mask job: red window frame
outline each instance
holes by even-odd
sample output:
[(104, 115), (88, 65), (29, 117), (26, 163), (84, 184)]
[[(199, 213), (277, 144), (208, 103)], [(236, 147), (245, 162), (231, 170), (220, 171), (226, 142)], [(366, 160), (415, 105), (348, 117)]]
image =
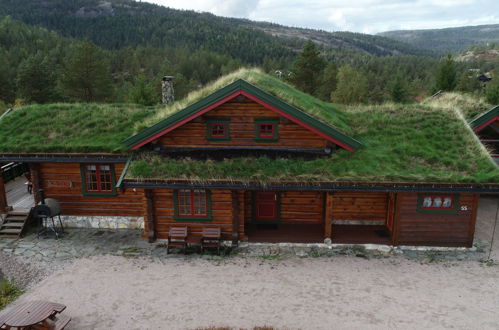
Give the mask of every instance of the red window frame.
[[(420, 206), (422, 210), (450, 210), (454, 208), (455, 206), (455, 196), (453, 195), (423, 195), (421, 199), (421, 204)], [(429, 207), (425, 207), (424, 202), (426, 198), (431, 198), (432, 203), (431, 205), (433, 206)], [(434, 201), (437, 197), (441, 199), (441, 206), (439, 207), (434, 207)], [(451, 202), (449, 206), (443, 207), (445, 198), (450, 198)]]
[(180, 189), (177, 193), (177, 208), (179, 217), (208, 217), (208, 204), (207, 191), (203, 189)]
[[(213, 122), (208, 125), (210, 125), (209, 127), (210, 137), (217, 138), (225, 138), (227, 132), (226, 123), (222, 122)], [(220, 128), (214, 127), (216, 126), (221, 126)]]
[(107, 164), (90, 164), (84, 165), (85, 179), (85, 186), (87, 192), (108, 193), (113, 192), (113, 187), (112, 170), (111, 165)]
[[(261, 138), (274, 138), (275, 130), (275, 124), (271, 122), (260, 122), (262, 123), (258, 123), (258, 137)], [(266, 126), (270, 126), (270, 130), (268, 130)]]

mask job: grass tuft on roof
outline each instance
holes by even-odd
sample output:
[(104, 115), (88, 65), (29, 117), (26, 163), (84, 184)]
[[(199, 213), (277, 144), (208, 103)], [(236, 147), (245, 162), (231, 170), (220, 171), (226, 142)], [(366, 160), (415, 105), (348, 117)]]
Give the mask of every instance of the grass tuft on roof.
[(366, 147), (353, 152), (339, 150), (330, 156), (313, 160), (286, 158), (271, 159), (266, 157), (252, 158), (246, 157), (221, 160), (167, 159), (146, 153), (133, 161), (128, 172), (128, 179), (190, 180), (194, 182), (227, 181), (270, 183), (285, 182), (336, 182), (340, 181), (363, 182), (476, 183), (499, 183), (499, 170), (464, 120), (462, 114), (458, 111), (414, 104), (410, 105), (385, 104), (377, 106), (350, 106), (341, 108), (351, 117), (349, 123), (355, 137), (364, 143)]
[(0, 152), (5, 153), (85, 153), (95, 152), (115, 153), (127, 151), (122, 141), (132, 133), (134, 124), (155, 113), (155, 108), (135, 105), (101, 104), (51, 104), (47, 105), (32, 105), (16, 109), (2, 118), (0, 122)]
[(483, 113), (490, 109), (492, 105), (486, 102), (485, 98), (483, 97), (470, 94), (466, 94), (454, 92), (445, 92), (434, 98), (429, 98), (424, 101), (423, 104), (437, 108), (448, 109), (446, 110), (458, 109), (462, 112), (464, 117), (468, 120), (470, 120), (479, 114)]
[(135, 134), (149, 127), (196, 102), (204, 98), (239, 79), (242, 79), (275, 96), (287, 103), (322, 121), (339, 129), (348, 135), (351, 133), (348, 123), (348, 115), (331, 104), (320, 100), (295, 88), (279, 79), (266, 74), (257, 68), (243, 68), (226, 75), (198, 90), (189, 93), (184, 99), (177, 101), (172, 104), (157, 111), (156, 115), (151, 117), (135, 126)]

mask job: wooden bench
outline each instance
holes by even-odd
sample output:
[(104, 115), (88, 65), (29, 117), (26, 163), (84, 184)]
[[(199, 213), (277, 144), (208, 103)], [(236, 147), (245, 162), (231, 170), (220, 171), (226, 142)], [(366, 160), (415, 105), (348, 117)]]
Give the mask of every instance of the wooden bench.
[(221, 238), (221, 231), (220, 227), (215, 227), (217, 228), (203, 228), (201, 242), (201, 252), (203, 253), (205, 248), (217, 248), (217, 253), (220, 254)]
[(170, 227), (168, 238), (167, 253), (168, 254), (171, 246), (179, 246), (183, 248), (184, 255), (186, 252), (187, 244), (188, 228), (186, 227)]

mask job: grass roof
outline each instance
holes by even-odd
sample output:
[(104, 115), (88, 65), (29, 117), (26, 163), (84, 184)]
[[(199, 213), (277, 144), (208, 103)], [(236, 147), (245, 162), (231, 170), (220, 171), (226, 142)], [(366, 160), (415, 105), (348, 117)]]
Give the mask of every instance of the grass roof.
[(32, 105), (14, 110), (0, 120), (0, 153), (50, 153), (123, 152), (127, 150), (122, 142), (126, 138), (132, 134), (135, 123), (141, 121), (155, 113), (154, 108), (126, 105), (98, 104), (52, 104), (48, 105)]
[(190, 93), (187, 97), (157, 111), (156, 115), (148, 118), (135, 126), (135, 134), (154, 124), (191, 105), (239, 79), (242, 79), (249, 83), (254, 85), (270, 94), (318, 119), (341, 130), (347, 135), (351, 133), (348, 123), (349, 119), (347, 114), (331, 104), (320, 100), (295, 88), (279, 79), (266, 74), (259, 69), (248, 69), (244, 68), (226, 75), (200, 89)]
[(461, 112), (452, 109), (435, 107), (424, 105), (402, 105), (386, 104), (378, 106), (351, 106), (342, 108), (349, 118), (349, 125), (355, 138), (363, 142), (366, 147), (353, 152), (339, 150), (330, 156), (313, 160), (280, 158), (276, 159), (243, 157), (221, 160), (166, 159), (150, 154), (143, 155), (133, 161), (128, 172), (128, 179), (152, 179), (185, 180), (200, 182), (207, 182), (211, 180), (221, 180), (268, 183), (273, 182), (305, 182), (309, 183), (329, 181), (382, 182), (392, 182), (499, 183), (499, 169), (494, 165), (487, 152), (467, 125)]
[(483, 113), (489, 110), (492, 106), (491, 104), (487, 103), (484, 97), (478, 96), (471, 94), (466, 94), (454, 92), (445, 92), (434, 98), (429, 98), (424, 101), (423, 104), (437, 108), (441, 108), (449, 110), (458, 109), (462, 112), (463, 116), (469, 121), (478, 115)]

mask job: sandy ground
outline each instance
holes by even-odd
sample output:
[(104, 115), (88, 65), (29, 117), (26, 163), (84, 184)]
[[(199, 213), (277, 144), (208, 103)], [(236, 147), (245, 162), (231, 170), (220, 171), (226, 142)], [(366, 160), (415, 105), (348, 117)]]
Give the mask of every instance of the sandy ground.
[[(129, 258), (114, 256), (99, 256), (79, 260), (46, 278), (21, 297), (18, 302), (36, 299), (45, 299), (67, 304), (67, 312), (73, 319), (68, 329), (194, 329), (198, 327), (221, 326), (248, 328), (265, 325), (285, 329), (499, 329), (499, 265), (488, 266), (476, 260), (437, 262), (426, 260), (410, 260), (402, 256), (370, 260), (348, 256), (272, 260), (260, 258), (233, 257), (220, 260), (209, 260), (193, 257), (168, 259), (143, 257)], [(479, 209), (476, 237), (483, 242), (490, 242), (498, 204), (498, 199), (483, 198)], [(498, 261), (499, 255), (498, 231), (492, 251), (492, 258)]]
[(499, 325), (499, 266), (485, 266), (475, 261), (448, 263), (422, 263), (398, 257), (368, 260), (353, 257), (312, 258), (276, 260), (237, 257), (220, 261), (198, 259), (129, 259), (122, 257), (103, 256), (83, 259), (46, 279), (22, 297), (19, 302), (36, 299), (47, 299), (68, 305), (67, 313), (73, 317), (70, 329), (181, 329), (212, 326), (250, 327), (266, 325), (278, 328), (307, 329), (497, 329)]

